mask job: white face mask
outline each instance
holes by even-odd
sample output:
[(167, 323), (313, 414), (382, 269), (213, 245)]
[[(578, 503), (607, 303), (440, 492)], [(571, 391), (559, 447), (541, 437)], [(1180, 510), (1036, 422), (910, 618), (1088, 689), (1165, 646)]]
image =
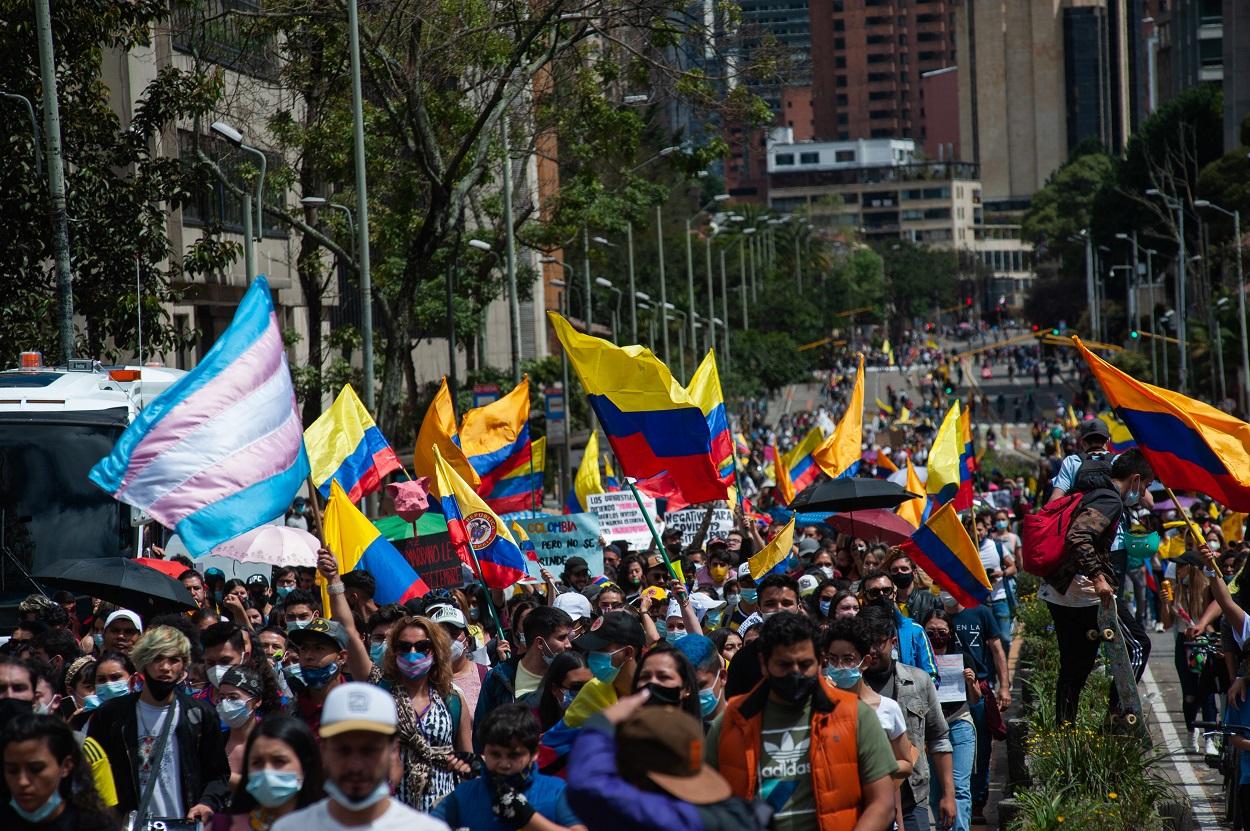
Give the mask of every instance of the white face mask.
[(219, 687), (224, 676), (231, 667), (223, 665), (215, 665), (207, 668), (206, 673), (206, 677), (210, 684), (215, 688)]

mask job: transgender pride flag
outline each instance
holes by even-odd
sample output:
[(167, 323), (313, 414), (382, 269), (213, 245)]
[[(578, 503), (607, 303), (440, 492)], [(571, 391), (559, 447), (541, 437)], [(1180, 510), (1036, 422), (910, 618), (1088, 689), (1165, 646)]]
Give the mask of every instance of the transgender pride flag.
[(215, 546), (284, 514), (309, 472), (300, 415), (267, 280), (258, 275), (246, 293), (230, 325), (196, 367), (142, 410), (116, 443), (111, 454), (95, 465), (88, 478), (121, 501), (142, 509), (166, 527), (175, 529), (193, 557), (204, 555)]

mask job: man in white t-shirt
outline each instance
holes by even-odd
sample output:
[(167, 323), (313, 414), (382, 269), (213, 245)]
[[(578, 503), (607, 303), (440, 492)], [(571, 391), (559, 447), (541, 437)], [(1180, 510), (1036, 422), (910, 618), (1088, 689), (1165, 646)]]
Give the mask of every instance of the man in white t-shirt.
[(390, 796), (389, 774), (396, 749), (397, 716), (393, 698), (378, 687), (365, 683), (353, 682), (338, 685), (327, 695), (320, 725), (320, 732), (327, 798), (287, 815), (274, 824), (273, 831), (338, 831), (365, 827), (379, 831), (449, 831), (447, 824), (413, 810)]

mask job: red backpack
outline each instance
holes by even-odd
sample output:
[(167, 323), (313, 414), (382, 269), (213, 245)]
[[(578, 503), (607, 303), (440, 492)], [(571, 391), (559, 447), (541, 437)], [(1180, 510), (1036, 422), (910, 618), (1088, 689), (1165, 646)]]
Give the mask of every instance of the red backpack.
[(1087, 494), (1078, 492), (1066, 495), (1044, 506), (1036, 512), (1025, 516), (1022, 523), (1021, 565), (1026, 572), (1045, 578), (1054, 573), (1066, 559), (1066, 534), (1074, 516)]

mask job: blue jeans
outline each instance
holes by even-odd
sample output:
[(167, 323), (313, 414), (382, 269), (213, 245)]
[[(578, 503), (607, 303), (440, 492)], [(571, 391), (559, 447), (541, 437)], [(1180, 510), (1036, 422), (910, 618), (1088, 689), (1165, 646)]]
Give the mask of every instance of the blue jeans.
[(991, 609), (999, 625), (999, 632), (1005, 656), (1009, 657), (1012, 638), (1012, 628), (1013, 620), (1007, 600), (991, 600)]
[(990, 757), (992, 748), (992, 739), (987, 725), (984, 697), (974, 705), (970, 705), (970, 710), (975, 726), (975, 763), (973, 768), (970, 787), (972, 806), (983, 807), (988, 803)]
[[(966, 719), (949, 721), (949, 738), (952, 745), (952, 759), (956, 813), (956, 821), (952, 827), (953, 831), (970, 831), (972, 802), (970, 787), (975, 760), (977, 735), (975, 726)], [(941, 792), (931, 786), (930, 802), (934, 818), (940, 817), (939, 805)]]

